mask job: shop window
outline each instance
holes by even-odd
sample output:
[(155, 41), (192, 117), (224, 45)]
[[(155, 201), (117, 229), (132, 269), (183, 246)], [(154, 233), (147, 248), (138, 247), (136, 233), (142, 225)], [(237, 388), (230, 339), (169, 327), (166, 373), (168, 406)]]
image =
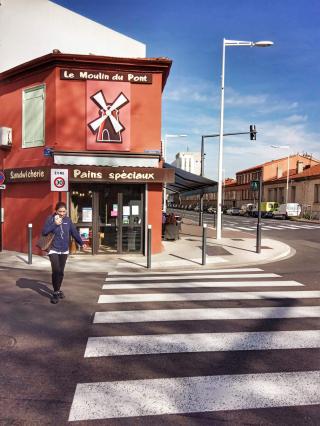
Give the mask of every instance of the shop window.
[(23, 148), (42, 146), (45, 144), (45, 85), (41, 85), (23, 90), (23, 114), (22, 145)]

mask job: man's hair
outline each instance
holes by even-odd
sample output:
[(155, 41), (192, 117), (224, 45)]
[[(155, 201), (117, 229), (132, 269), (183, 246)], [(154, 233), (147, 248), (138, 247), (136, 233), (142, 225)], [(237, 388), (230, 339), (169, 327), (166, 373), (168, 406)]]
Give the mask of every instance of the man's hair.
[(66, 210), (67, 206), (66, 208), (66, 203), (61, 201), (60, 201), (56, 204), (55, 209), (56, 211), (60, 209), (61, 208), (65, 208)]

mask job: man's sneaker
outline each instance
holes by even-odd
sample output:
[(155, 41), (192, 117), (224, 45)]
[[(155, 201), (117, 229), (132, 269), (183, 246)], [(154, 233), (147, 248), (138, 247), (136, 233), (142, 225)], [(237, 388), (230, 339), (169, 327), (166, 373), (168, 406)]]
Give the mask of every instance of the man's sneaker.
[(59, 301), (59, 296), (58, 292), (54, 292), (51, 297), (50, 302), (54, 304), (57, 304)]
[(64, 293), (61, 291), (58, 292), (58, 296), (60, 299), (64, 299), (65, 297)]

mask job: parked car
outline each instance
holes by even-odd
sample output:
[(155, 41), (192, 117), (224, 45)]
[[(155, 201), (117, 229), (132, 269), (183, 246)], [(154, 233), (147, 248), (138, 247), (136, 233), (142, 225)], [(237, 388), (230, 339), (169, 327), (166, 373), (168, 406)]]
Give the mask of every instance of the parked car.
[(297, 203), (289, 203), (285, 204), (281, 204), (277, 209), (273, 211), (273, 218), (278, 219), (284, 219), (292, 217), (299, 217), (301, 213), (301, 206)]
[(227, 209), (226, 214), (231, 215), (239, 215), (240, 213), (240, 209), (236, 207), (232, 207), (232, 208)]
[(251, 216), (252, 214), (252, 212), (255, 207), (255, 205), (251, 203), (247, 203), (249, 204), (243, 204), (240, 209), (240, 215), (245, 216)]
[(216, 214), (216, 209), (213, 207), (208, 207), (207, 209), (207, 213), (214, 214)]

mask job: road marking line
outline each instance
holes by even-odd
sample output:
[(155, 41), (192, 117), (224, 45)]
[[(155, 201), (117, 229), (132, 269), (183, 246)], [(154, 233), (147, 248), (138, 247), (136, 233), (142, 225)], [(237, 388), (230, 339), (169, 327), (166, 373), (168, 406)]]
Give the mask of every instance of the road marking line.
[(304, 306), (300, 307), (258, 307), (252, 308), (248, 307), (244, 308), (214, 308), (192, 309), (137, 310), (125, 311), (95, 312), (93, 323), (122, 323), (145, 322), (174, 321), (205, 320), (227, 320), (250, 319), (302, 318), (316, 318), (320, 317), (320, 306)]
[(161, 293), (139, 294), (128, 294), (106, 295), (101, 295), (98, 300), (98, 304), (123, 303), (137, 303), (150, 302), (189, 301), (204, 301), (217, 300), (221, 301), (240, 300), (254, 300), (277, 299), (295, 299), (316, 298), (320, 298), (320, 291), (269, 291), (249, 292), (232, 292), (188, 293)]
[(75, 393), (69, 416), (69, 421), (74, 421), (144, 416), (229, 410), (250, 409), (273, 407), (312, 405), (320, 404), (320, 371), (315, 371), (302, 372), (225, 375), (137, 380), (89, 383), (78, 384)]
[(225, 268), (223, 269), (216, 269), (212, 270), (208, 269), (200, 271), (196, 270), (184, 270), (177, 272), (167, 272), (169, 271), (163, 272), (164, 271), (156, 272), (146, 272), (132, 273), (134, 274), (119, 272), (112, 272), (108, 273), (108, 277), (116, 276), (116, 277), (120, 275), (126, 277), (134, 277), (132, 278), (143, 276), (161, 275), (180, 276), (185, 277), (186, 274), (196, 274), (194, 275), (211, 274), (227, 273), (236, 272), (260, 272), (264, 270), (257, 268)]
[(253, 231), (257, 228), (253, 228), (243, 227), (237, 226), (238, 230), (239, 229), (250, 231)]
[(138, 277), (107, 277), (106, 281), (110, 282), (129, 281), (147, 281), (176, 280), (197, 279), (205, 278), (218, 279), (249, 278), (254, 278), (252, 279), (261, 278), (273, 278), (280, 277), (280, 275), (272, 273), (254, 273), (250, 274), (206, 274), (187, 276), (189, 275), (174, 275), (158, 276), (154, 276), (142, 275)]
[(156, 354), (165, 353), (198, 352), (231, 351), (258, 350), (292, 349), (313, 348), (320, 348), (320, 330), (306, 330), (304, 331), (241, 332), (233, 333), (204, 333), (182, 334), (150, 335), (128, 336), (94, 337), (89, 337), (85, 352), (84, 357), (93, 357)]
[(305, 285), (295, 281), (227, 281), (217, 282), (207, 281), (203, 282), (195, 281), (189, 281), (187, 282), (161, 282), (149, 284), (150, 283), (135, 283), (113, 284), (104, 284), (102, 288), (105, 290), (122, 289), (154, 289), (159, 288), (163, 289), (168, 288), (208, 288), (241, 287), (274, 287), (303, 286)]

